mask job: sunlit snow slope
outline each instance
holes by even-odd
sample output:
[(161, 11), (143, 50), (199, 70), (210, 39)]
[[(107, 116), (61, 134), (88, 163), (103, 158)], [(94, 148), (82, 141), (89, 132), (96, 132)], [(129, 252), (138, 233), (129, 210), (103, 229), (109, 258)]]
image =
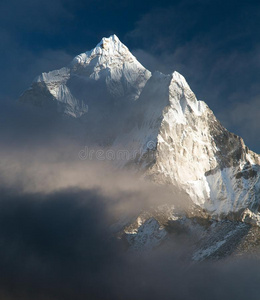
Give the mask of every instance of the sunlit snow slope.
[(167, 75), (157, 72), (153, 74), (142, 66), (115, 35), (104, 39), (92, 50), (76, 56), (68, 67), (42, 74), (35, 79), (31, 86), (21, 97), (21, 101), (39, 106), (50, 107), (63, 114), (77, 118), (88, 117), (93, 130), (97, 124), (97, 120), (101, 120), (98, 126), (103, 126), (104, 130), (121, 117), (122, 126), (121, 130), (111, 137), (109, 146), (116, 151), (126, 151), (130, 154), (126, 160), (115, 161), (119, 167), (133, 166), (145, 176), (159, 183), (164, 183), (176, 185), (188, 193), (194, 204), (206, 210), (212, 216), (218, 218), (231, 214), (239, 216), (245, 220), (251, 220), (260, 225), (258, 212), (260, 197), (260, 157), (248, 149), (241, 138), (225, 129), (216, 118), (205, 102), (197, 100), (184, 77), (177, 72)]

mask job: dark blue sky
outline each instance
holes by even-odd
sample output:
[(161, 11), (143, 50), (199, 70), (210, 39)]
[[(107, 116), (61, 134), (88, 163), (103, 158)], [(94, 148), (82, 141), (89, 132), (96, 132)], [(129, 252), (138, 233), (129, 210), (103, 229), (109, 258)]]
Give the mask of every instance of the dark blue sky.
[(67, 65), (74, 56), (94, 47), (103, 36), (108, 36), (114, 33), (120, 38), (146, 67), (152, 71), (157, 70), (167, 73), (177, 70), (184, 75), (199, 99), (205, 100), (228, 129), (242, 136), (250, 147), (260, 153), (260, 120), (260, 5), (258, 1), (209, 1), (205, 0), (165, 1), (122, 1), (110, 0), (106, 1), (96, 0), (83, 1), (69, 0), (0, 0), (0, 48), (1, 70), (0, 97), (2, 105), (8, 101), (14, 101), (22, 91), (26, 89), (37, 74)]

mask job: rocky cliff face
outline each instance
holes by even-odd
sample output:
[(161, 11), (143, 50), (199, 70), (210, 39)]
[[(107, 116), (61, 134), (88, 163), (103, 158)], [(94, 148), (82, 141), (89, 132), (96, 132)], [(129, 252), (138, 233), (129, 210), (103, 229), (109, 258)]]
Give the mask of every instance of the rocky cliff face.
[[(258, 210), (260, 186), (259, 171), (259, 156), (248, 149), (241, 138), (227, 131), (216, 118), (204, 101), (198, 101), (183, 77), (175, 71), (171, 76), (158, 74), (153, 77), (144, 89), (136, 106), (136, 115), (141, 112), (142, 116), (130, 132), (125, 133), (118, 137), (114, 144), (127, 147), (134, 157), (135, 149), (142, 149), (143, 155), (134, 162), (146, 170), (146, 175), (158, 182), (163, 182), (179, 186), (189, 194), (195, 204), (206, 210), (216, 218), (239, 212), (247, 207), (253, 210)], [(153, 160), (146, 153), (150, 150), (154, 151)], [(153, 145), (153, 149), (146, 150), (147, 145)], [(153, 86), (153, 91), (149, 84)]]
[[(95, 136), (110, 136), (109, 140), (106, 144), (117, 153), (124, 152), (128, 156), (115, 161), (119, 168), (132, 167), (146, 177), (158, 183), (176, 186), (187, 193), (190, 197), (194, 206), (213, 219), (229, 218), (260, 225), (259, 203), (260, 199), (260, 156), (247, 148), (241, 138), (230, 132), (221, 125), (205, 102), (198, 101), (183, 76), (176, 72), (167, 76), (156, 71), (153, 75), (142, 66), (124, 45), (123, 45), (115, 35), (104, 39), (92, 50), (76, 56), (68, 67), (42, 74), (35, 79), (30, 89), (21, 96), (21, 101), (58, 110), (60, 113), (85, 120), (85, 126), (93, 131)], [(166, 236), (163, 225), (153, 216), (135, 220), (132, 230), (127, 224), (126, 231), (130, 243), (136, 239), (140, 245), (141, 238), (136, 237), (140, 228), (148, 234), (152, 232), (157, 236), (156, 241), (162, 239)]]

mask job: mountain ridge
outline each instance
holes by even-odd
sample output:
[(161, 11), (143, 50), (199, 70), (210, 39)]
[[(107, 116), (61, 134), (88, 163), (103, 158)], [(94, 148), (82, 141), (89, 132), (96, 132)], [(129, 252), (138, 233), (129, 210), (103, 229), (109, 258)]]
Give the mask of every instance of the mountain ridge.
[[(235, 218), (241, 221), (260, 226), (260, 156), (250, 150), (245, 145), (243, 139), (225, 129), (204, 101), (198, 101), (184, 77), (176, 71), (168, 75), (157, 72), (152, 73), (142, 66), (116, 36), (112, 35), (108, 38), (104, 38), (91, 50), (76, 56), (68, 67), (40, 75), (33, 83), (30, 89), (22, 95), (19, 101), (44, 106), (48, 103), (62, 114), (68, 115), (75, 118), (85, 118), (84, 126), (90, 126), (94, 138), (98, 136), (101, 140), (109, 136), (108, 145), (115, 151), (126, 150), (134, 160), (127, 159), (115, 162), (119, 168), (133, 167), (140, 175), (157, 183), (176, 186), (184, 191), (191, 199), (194, 206), (216, 220), (222, 220), (226, 218)], [(158, 226), (152, 221), (145, 220), (138, 225), (134, 232), (147, 221), (158, 233)], [(141, 150), (137, 156), (136, 150)], [(146, 154), (153, 152), (152, 156)]]

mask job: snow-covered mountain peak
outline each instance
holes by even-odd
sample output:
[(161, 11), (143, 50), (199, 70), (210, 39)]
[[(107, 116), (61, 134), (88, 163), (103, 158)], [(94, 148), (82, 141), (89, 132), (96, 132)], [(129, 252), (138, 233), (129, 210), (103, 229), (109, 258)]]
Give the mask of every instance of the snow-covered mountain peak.
[[(75, 117), (80, 117), (86, 114), (91, 105), (92, 112), (95, 105), (100, 105), (101, 98), (105, 105), (112, 106), (119, 101), (130, 102), (138, 99), (144, 87), (151, 76), (151, 72), (141, 65), (124, 44), (120, 41), (116, 35), (111, 35), (110, 37), (104, 38), (91, 50), (80, 54), (75, 57), (67, 68), (64, 68), (39, 75), (34, 81), (30, 89), (26, 91), (21, 97), (21, 101), (33, 103), (40, 106), (46, 106), (47, 103), (57, 105), (57, 110), (62, 113)], [(97, 103), (96, 99), (99, 99)]]
[(190, 87), (187, 82), (185, 78), (181, 74), (176, 71), (175, 70), (172, 74), (172, 81), (176, 81), (182, 88), (190, 89)]
[[(103, 39), (91, 50), (76, 56), (68, 67), (39, 75), (31, 86), (20, 98), (22, 102), (57, 110), (60, 113), (81, 119), (77, 124), (82, 126), (87, 145), (97, 144), (110, 148), (114, 155), (113, 162), (120, 168), (132, 168), (142, 176), (158, 183), (176, 187), (190, 197), (187, 216), (206, 218), (210, 217), (218, 219), (231, 218), (260, 226), (260, 156), (247, 148), (241, 138), (230, 132), (221, 125), (205, 102), (198, 100), (183, 76), (176, 71), (167, 76), (157, 71), (153, 74), (141, 65), (115, 34)], [(161, 230), (161, 220), (173, 221), (174, 214), (171, 209), (166, 208), (166, 212), (160, 213), (158, 218), (139, 219), (125, 229), (125, 233), (131, 236), (136, 244), (155, 236), (156, 244), (166, 236), (166, 231)], [(196, 259), (205, 256), (205, 250), (195, 255)]]
[(139, 96), (146, 83), (151, 76), (151, 72), (142, 66), (125, 45), (120, 41), (116, 35), (111, 35), (110, 37), (102, 39), (95, 48), (79, 55), (74, 58), (71, 65), (71, 76), (83, 79), (105, 82), (109, 94), (116, 99), (123, 98), (127, 100), (136, 100)]
[(86, 67), (87, 66), (91, 66), (98, 69), (109, 68), (114, 68), (123, 67), (125, 63), (133, 64), (137, 66), (135, 67), (145, 69), (137, 60), (131, 53), (127, 47), (122, 43), (116, 35), (112, 35), (107, 38), (103, 37), (101, 41), (96, 45), (96, 47), (89, 51), (82, 53), (74, 58), (72, 62), (72, 66), (76, 68), (80, 66)]
[(129, 51), (127, 47), (123, 44), (115, 34), (114, 34), (107, 38), (103, 37), (101, 41), (97, 44), (96, 48), (99, 47), (102, 49), (111, 53), (118, 52), (126, 51), (127, 50)]

